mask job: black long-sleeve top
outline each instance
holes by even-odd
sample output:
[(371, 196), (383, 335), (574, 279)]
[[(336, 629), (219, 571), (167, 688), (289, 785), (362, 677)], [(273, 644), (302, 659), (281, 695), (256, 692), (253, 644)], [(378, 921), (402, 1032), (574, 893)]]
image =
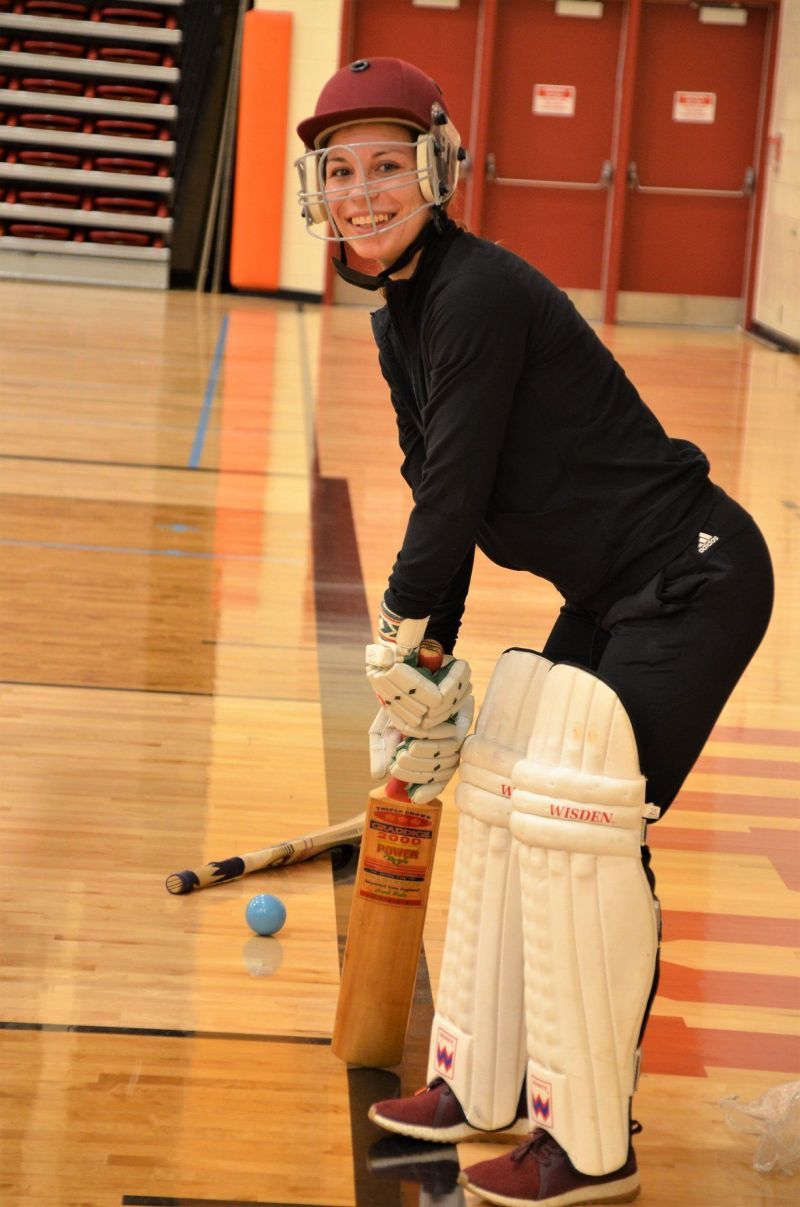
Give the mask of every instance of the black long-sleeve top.
[(692, 443), (670, 439), (613, 357), (563, 292), (524, 260), (504, 248), (468, 234), (449, 221), (439, 233), (434, 227), (412, 278), (388, 282), (385, 306), (371, 316), (382, 372), (390, 387), (404, 459), (402, 472), (413, 493), (413, 507), (386, 594), (387, 605), (402, 617), (432, 616), (427, 632), (452, 650), (469, 585), (475, 546), (501, 566), (530, 572), (551, 581), (568, 601), (598, 612), (639, 585), (686, 546), (709, 509), (712, 494), (706, 457)]

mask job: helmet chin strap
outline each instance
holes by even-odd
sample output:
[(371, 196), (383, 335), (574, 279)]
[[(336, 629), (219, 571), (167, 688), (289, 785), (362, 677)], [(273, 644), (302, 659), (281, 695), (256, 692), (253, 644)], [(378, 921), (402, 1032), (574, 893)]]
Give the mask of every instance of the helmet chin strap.
[(337, 274), (347, 282), (361, 288), (372, 291), (377, 291), (386, 285), (392, 274), (406, 266), (422, 248), (426, 246), (431, 239), (443, 229), (446, 216), (439, 207), (434, 207), (432, 219), (422, 229), (418, 235), (406, 248), (393, 263), (374, 276), (358, 271), (346, 263), (346, 244), (341, 240), (341, 258), (332, 257), (332, 262)]

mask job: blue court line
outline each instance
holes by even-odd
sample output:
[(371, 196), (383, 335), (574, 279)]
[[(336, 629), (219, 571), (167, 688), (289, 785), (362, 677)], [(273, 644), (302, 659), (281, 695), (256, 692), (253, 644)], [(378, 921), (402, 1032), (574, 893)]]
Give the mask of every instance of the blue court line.
[(0, 547), (19, 547), (53, 549), (83, 552), (130, 555), (137, 556), (162, 556), (206, 560), (220, 560), (242, 562), (260, 562), (272, 564), (301, 565), (303, 559), (266, 557), (262, 554), (244, 554), (208, 551), (193, 551), (171, 548), (116, 547), (118, 546), (4, 538), (0, 542)]
[(198, 421), (188, 463), (188, 468), (197, 468), (201, 460), (210, 415), (217, 387), (228, 330), (229, 315), (226, 313), (223, 317), (216, 345)]

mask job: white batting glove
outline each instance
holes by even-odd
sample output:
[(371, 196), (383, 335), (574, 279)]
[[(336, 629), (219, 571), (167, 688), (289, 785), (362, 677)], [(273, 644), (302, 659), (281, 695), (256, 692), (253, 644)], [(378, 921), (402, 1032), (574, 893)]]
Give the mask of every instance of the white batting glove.
[(439, 795), (457, 770), (460, 760), (460, 751), (472, 723), (474, 710), (474, 698), (469, 695), (453, 719), (437, 727), (437, 737), (405, 738), (398, 746), (389, 769), (392, 776), (406, 783), (409, 798), (419, 804), (427, 803)]
[(370, 767), (373, 778), (384, 779), (391, 776), (406, 783), (409, 798), (421, 804), (434, 799), (443, 789), (455, 773), (460, 761), (460, 750), (472, 724), (475, 699), (469, 695), (453, 718), (437, 726), (422, 738), (404, 737), (392, 723), (385, 709), (379, 711), (369, 731), (370, 747)]
[(393, 725), (406, 736), (423, 737), (457, 713), (471, 692), (471, 678), (469, 665), (465, 661), (447, 656), (441, 669), (434, 675), (403, 662), (394, 661), (394, 651), (381, 645), (367, 645), (366, 654), (368, 680)]

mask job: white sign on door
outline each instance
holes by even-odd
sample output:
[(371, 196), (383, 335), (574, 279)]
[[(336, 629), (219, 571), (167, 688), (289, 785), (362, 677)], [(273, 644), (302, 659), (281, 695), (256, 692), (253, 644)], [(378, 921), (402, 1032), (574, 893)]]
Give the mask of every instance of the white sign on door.
[(677, 122), (711, 124), (715, 122), (716, 94), (711, 92), (676, 91), (673, 95), (673, 104), (672, 119)]
[(533, 94), (533, 110), (534, 114), (557, 116), (574, 116), (576, 101), (576, 87), (571, 85), (535, 84)]

